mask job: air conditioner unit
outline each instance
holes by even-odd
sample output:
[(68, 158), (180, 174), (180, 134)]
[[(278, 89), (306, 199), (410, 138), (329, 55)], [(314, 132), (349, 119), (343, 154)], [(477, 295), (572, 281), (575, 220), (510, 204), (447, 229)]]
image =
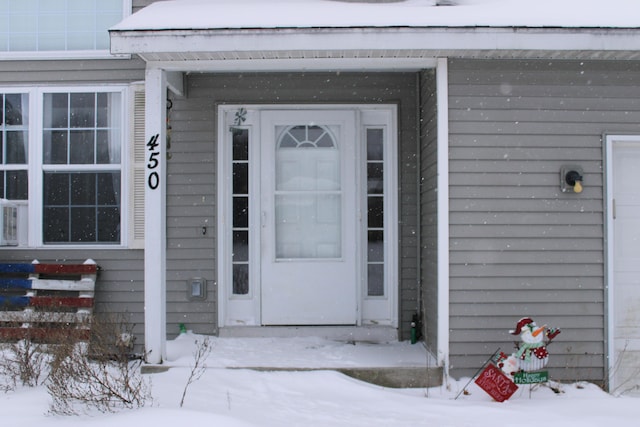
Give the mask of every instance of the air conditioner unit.
[(0, 246), (14, 246), (18, 245), (18, 206), (5, 199), (0, 199)]

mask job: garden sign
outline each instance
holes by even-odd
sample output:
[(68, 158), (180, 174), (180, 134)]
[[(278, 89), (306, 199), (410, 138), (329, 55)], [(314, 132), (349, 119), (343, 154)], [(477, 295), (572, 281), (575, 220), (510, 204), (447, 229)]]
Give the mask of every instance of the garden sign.
[(502, 402), (510, 398), (518, 388), (517, 384), (531, 384), (547, 382), (549, 378), (548, 371), (541, 371), (548, 364), (549, 354), (546, 346), (560, 333), (560, 329), (549, 328), (545, 325), (539, 327), (529, 316), (518, 320), (515, 330), (510, 331), (511, 334), (519, 337), (521, 342), (517, 346), (517, 351), (510, 355), (501, 352), (495, 361), (495, 366), (493, 360), (482, 370), (475, 383), (497, 401)]

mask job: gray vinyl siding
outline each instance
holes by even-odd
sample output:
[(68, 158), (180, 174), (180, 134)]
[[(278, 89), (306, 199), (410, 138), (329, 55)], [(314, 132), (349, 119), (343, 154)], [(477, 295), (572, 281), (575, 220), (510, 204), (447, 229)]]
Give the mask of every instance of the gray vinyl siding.
[[(168, 250), (167, 255), (167, 300), (168, 334), (177, 333), (177, 324), (187, 318), (196, 317), (189, 324), (195, 323), (194, 330), (201, 333), (215, 332), (217, 321), (216, 283), (217, 277), (215, 257), (216, 215), (216, 108), (218, 104), (287, 103), (390, 103), (399, 105), (399, 125), (400, 215), (400, 318), (403, 337), (407, 339), (412, 315), (417, 311), (417, 242), (416, 238), (417, 218), (417, 170), (416, 153), (417, 81), (415, 73), (373, 73), (369, 74), (339, 73), (196, 74), (187, 75), (187, 99), (174, 98), (171, 113), (171, 158), (168, 162), (167, 219)], [(208, 300), (204, 303), (186, 303), (184, 280), (193, 275), (200, 275), (211, 280)], [(207, 235), (202, 237), (201, 226), (209, 223)]]
[(435, 70), (430, 70), (421, 72), (420, 100), (421, 106), (420, 138), (421, 142), (420, 163), (421, 167), (420, 176), (420, 236), (421, 240), (420, 259), (420, 275), (422, 290), (422, 315), (424, 339), (429, 349), (435, 354), (437, 349), (437, 333), (439, 317), (438, 304), (438, 253), (437, 188), (437, 176), (438, 172), (437, 155), (437, 100)]
[[(171, 338), (179, 334), (179, 324), (183, 323), (190, 330), (204, 334), (217, 334), (216, 254), (216, 190), (215, 124), (212, 99), (200, 98), (199, 91), (190, 86), (188, 98), (172, 96), (172, 108), (168, 110), (168, 122), (171, 126), (167, 165), (167, 260), (166, 269), (167, 291), (167, 335)], [(198, 276), (207, 280), (207, 298), (203, 301), (189, 301), (187, 297), (187, 279)]]
[(0, 75), (0, 85), (70, 85), (74, 84), (91, 85), (97, 85), (106, 83), (115, 84), (122, 84), (137, 81), (144, 81), (145, 62), (137, 59), (76, 60), (15, 61), (2, 61), (2, 71)]
[[(562, 332), (550, 347), (550, 367), (553, 378), (601, 381), (605, 378), (605, 314), (603, 188), (603, 133), (640, 133), (640, 64), (636, 62), (532, 61), (454, 61), (449, 66), (450, 164), (450, 361), (453, 375), (471, 375), (498, 346), (508, 353), (513, 350), (513, 337), (507, 333), (521, 316), (531, 316), (540, 324), (561, 328)], [(569, 194), (560, 192), (560, 166), (570, 163), (584, 167), (584, 193)]]

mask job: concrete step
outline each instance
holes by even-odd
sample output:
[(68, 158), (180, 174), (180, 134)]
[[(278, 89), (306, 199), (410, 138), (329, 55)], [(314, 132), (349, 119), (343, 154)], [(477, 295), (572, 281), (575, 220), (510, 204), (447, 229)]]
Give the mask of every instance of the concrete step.
[(207, 369), (249, 369), (267, 372), (274, 371), (306, 371), (329, 370), (340, 372), (356, 379), (385, 387), (400, 388), (419, 388), (440, 386), (443, 379), (442, 369), (438, 367), (435, 358), (428, 352), (423, 343), (400, 342), (386, 335), (389, 331), (379, 328), (360, 328), (356, 331), (348, 329), (317, 329), (280, 328), (256, 330), (247, 328), (235, 331), (244, 335), (209, 337), (190, 333), (182, 334), (167, 343), (167, 361), (161, 365), (142, 365), (142, 372), (146, 374), (166, 371), (172, 367), (188, 368), (193, 365), (194, 350), (206, 339), (210, 342), (210, 351), (205, 362)]
[[(443, 380), (442, 369), (437, 367), (432, 368), (416, 367), (387, 367), (375, 368), (371, 367), (363, 368), (341, 368), (337, 367), (325, 368), (287, 368), (281, 367), (277, 368), (273, 367), (231, 367), (227, 368), (209, 368), (213, 369), (246, 369), (264, 372), (300, 372), (322, 370), (333, 370), (344, 374), (355, 379), (383, 387), (394, 388), (426, 388), (440, 386)], [(141, 374), (155, 374), (165, 372), (175, 367), (164, 365), (155, 365), (143, 364), (141, 367)]]

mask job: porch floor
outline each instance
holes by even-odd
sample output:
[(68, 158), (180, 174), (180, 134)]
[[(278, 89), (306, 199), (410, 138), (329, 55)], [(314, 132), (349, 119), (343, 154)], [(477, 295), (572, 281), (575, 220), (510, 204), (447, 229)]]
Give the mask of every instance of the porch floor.
[[(211, 351), (206, 361), (207, 369), (249, 369), (267, 371), (335, 370), (361, 380), (387, 387), (430, 387), (440, 385), (442, 381), (442, 371), (421, 342), (416, 343), (391, 341), (380, 342), (341, 341), (318, 337), (271, 337), (267, 338), (249, 337), (208, 337), (211, 345)], [(161, 371), (174, 367), (192, 367), (194, 362), (194, 351), (205, 336), (187, 333), (167, 342), (167, 362), (162, 365), (143, 365), (143, 374)]]

